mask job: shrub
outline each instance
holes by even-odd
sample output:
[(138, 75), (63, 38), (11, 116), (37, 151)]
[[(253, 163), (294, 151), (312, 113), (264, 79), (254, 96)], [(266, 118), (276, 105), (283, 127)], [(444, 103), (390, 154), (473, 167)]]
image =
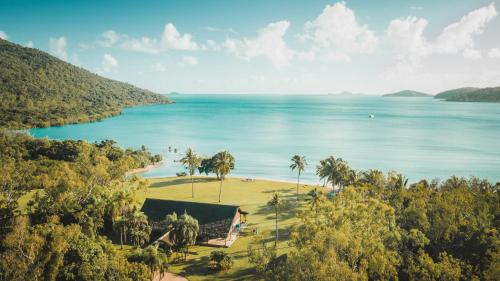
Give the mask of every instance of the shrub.
[(221, 271), (221, 270), (225, 271), (230, 269), (233, 267), (234, 263), (233, 259), (228, 254), (223, 251), (219, 250), (214, 250), (216, 251), (212, 251), (210, 257), (209, 261), (209, 265), (208, 267), (212, 270), (217, 271)]

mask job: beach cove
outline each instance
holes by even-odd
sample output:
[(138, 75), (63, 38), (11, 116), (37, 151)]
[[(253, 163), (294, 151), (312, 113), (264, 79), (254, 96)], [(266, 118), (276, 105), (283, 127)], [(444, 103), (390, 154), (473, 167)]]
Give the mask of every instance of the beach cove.
[(36, 137), (47, 137), (53, 139), (84, 139), (92, 142), (107, 139), (115, 139), (120, 146), (137, 148), (144, 144), (153, 152), (163, 155), (163, 166), (143, 172), (144, 177), (157, 177), (172, 176), (184, 170), (178, 162), (187, 147), (193, 148), (197, 154), (210, 156), (221, 150), (229, 150), (236, 159), (236, 166), (231, 175), (242, 177), (295, 181), (297, 176), (289, 170), (289, 159), (295, 154), (305, 155), (309, 164), (301, 179), (304, 183), (315, 184), (320, 183), (315, 173), (315, 167), (320, 159), (333, 155), (347, 160), (357, 170), (375, 168), (385, 172), (393, 170), (403, 173), (413, 182), (423, 178), (430, 179), (437, 178), (444, 179), (452, 175), (467, 177), (473, 175), (495, 181), (500, 181), (500, 108), (497, 104), (477, 103), (445, 102), (429, 98), (391, 98), (375, 96), (338, 96), (316, 95), (303, 96), (283, 95), (175, 95), (176, 104), (134, 107), (125, 109), (122, 115), (113, 117), (97, 122), (45, 128), (31, 129), (30, 133)]

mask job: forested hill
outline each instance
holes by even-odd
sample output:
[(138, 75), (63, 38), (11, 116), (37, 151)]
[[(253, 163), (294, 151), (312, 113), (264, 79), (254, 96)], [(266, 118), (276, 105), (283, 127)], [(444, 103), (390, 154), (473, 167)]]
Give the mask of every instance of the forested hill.
[(439, 93), (434, 96), (434, 98), (439, 99), (447, 99), (458, 95), (465, 94), (473, 92), (477, 90), (479, 90), (479, 88), (469, 87), (463, 87), (465, 88), (461, 88), (449, 90), (442, 92)]
[(464, 92), (453, 95), (446, 97), (446, 101), (472, 102), (485, 102), (500, 103), (500, 87), (493, 87), (491, 88), (487, 88), (477, 89), (473, 91)]
[(424, 93), (410, 90), (402, 90), (404, 91), (394, 92), (396, 93), (385, 94), (382, 96), (387, 97), (431, 97), (431, 95), (429, 94)]
[(128, 84), (101, 77), (88, 71), (65, 62), (46, 53), (32, 48), (28, 48), (0, 39), (0, 93), (1, 97), (0, 110), (0, 127), (19, 128), (38, 127), (92, 121), (119, 114), (123, 108), (129, 106), (171, 102), (166, 97)]

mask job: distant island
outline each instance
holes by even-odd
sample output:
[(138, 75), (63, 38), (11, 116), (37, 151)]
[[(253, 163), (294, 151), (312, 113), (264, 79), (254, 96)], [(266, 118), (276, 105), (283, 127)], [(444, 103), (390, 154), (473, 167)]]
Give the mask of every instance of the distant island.
[(432, 97), (432, 95), (425, 93), (416, 91), (408, 90), (405, 90), (397, 92), (394, 93), (384, 94), (383, 97)]
[(7, 127), (17, 129), (36, 127), (58, 126), (66, 124), (93, 121), (120, 114), (123, 107), (149, 104), (172, 103), (167, 97), (121, 82), (105, 78), (73, 65), (33, 48), (29, 48), (0, 39), (0, 91), (2, 98), (0, 105), (0, 127)]
[(328, 93), (328, 95), (333, 96), (361, 96), (366, 94), (360, 93), (355, 93), (347, 91), (341, 91), (343, 92), (335, 93)]
[(452, 90), (445, 91), (437, 94), (434, 98), (440, 99), (444, 99), (445, 101), (468, 102), (489, 102), (496, 103), (500, 102), (500, 87), (480, 88), (466, 87)]

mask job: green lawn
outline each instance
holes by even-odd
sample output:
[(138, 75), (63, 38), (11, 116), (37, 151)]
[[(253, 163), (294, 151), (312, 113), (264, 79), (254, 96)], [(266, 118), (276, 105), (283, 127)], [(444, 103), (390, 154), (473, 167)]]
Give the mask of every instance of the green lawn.
[[(266, 205), (275, 191), (280, 192), (287, 203), (279, 218), (280, 240), (278, 248), (288, 247), (288, 229), (297, 222), (296, 213), (297, 208), (296, 197), (296, 184), (261, 180), (247, 181), (237, 178), (228, 178), (223, 182), (222, 199), (221, 204), (239, 205), (245, 211), (249, 212), (248, 219), (248, 227), (230, 248), (222, 248), (234, 258), (235, 263), (234, 268), (226, 272), (214, 273), (207, 269), (209, 254), (216, 248), (201, 246), (190, 247), (190, 254), (186, 262), (176, 263), (171, 266), (170, 271), (181, 275), (191, 280), (243, 280), (254, 279), (254, 271), (247, 258), (247, 247), (254, 239), (253, 229), (257, 228), (258, 234), (272, 243), (274, 235), (274, 211)], [(145, 191), (137, 193), (137, 199), (142, 203), (147, 198), (178, 200), (213, 203), (218, 203), (219, 182), (212, 178), (200, 177), (195, 177), (195, 199), (191, 198), (191, 185), (189, 177), (167, 178), (151, 179), (149, 188)], [(300, 190), (302, 202), (306, 193), (313, 187), (301, 185)], [(287, 248), (279, 250), (283, 252), (287, 251)]]

